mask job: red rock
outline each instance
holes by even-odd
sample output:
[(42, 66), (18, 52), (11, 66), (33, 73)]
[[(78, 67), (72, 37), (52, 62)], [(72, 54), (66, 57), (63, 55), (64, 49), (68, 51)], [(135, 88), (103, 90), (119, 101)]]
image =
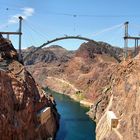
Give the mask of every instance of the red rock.
[[(2, 55), (3, 60), (0, 64), (5, 60), (6, 60), (7, 66), (4, 66), (8, 69), (6, 70), (2, 68), (0, 70), (0, 140), (11, 140), (15, 139), (24, 140), (39, 140), (55, 135), (57, 128), (57, 123), (56, 118), (51, 111), (51, 116), (52, 116), (45, 124), (40, 126), (38, 130), (36, 125), (40, 125), (37, 122), (37, 112), (40, 108), (44, 106), (44, 105), (43, 101), (38, 109), (37, 107), (40, 103), (40, 100), (42, 100), (42, 94), (44, 94), (44, 92), (35, 82), (35, 81), (31, 75), (25, 68), (22, 64), (17, 61), (17, 53), (16, 51), (11, 44), (4, 39), (0, 39), (0, 44), (5, 43), (6, 43), (6, 47), (0, 47), (0, 54), (2, 51), (4, 55)], [(47, 97), (46, 99), (46, 106), (47, 104)]]

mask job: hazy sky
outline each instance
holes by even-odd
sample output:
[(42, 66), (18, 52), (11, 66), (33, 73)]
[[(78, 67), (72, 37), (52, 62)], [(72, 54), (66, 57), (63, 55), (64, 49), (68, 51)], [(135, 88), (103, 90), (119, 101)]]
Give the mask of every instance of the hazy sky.
[[(140, 0), (39, 0), (0, 0), (0, 31), (18, 31), (18, 22), (17, 18), (20, 14), (24, 17), (23, 26), (23, 38), (22, 43), (23, 49), (32, 45), (38, 46), (42, 44), (46, 41), (52, 39), (66, 35), (79, 35), (93, 39), (98, 41), (102, 41), (110, 43), (110, 44), (123, 47), (123, 38), (124, 31), (123, 24), (126, 20), (130, 22), (130, 35), (136, 35), (140, 34), (140, 15), (139, 10)], [(75, 40), (66, 40), (53, 43), (60, 45), (68, 49), (77, 49), (83, 41)], [(15, 46), (18, 46), (18, 37), (15, 36), (11, 38)], [(130, 42), (130, 46), (133, 44)]]

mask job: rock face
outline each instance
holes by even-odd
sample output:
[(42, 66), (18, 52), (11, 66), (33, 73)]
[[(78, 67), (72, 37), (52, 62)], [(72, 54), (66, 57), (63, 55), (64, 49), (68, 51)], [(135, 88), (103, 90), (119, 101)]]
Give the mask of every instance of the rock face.
[[(39, 50), (35, 53), (29, 57), (28, 58), (24, 63), (27, 65), (32, 65), (36, 64), (40, 62), (47, 63), (61, 63), (66, 62), (72, 57), (73, 53), (72, 51), (68, 51), (60, 46), (54, 45), (47, 48), (44, 48)], [(34, 52), (36, 49), (36, 48), (32, 46), (32, 47), (29, 48), (25, 50), (23, 50), (23, 56), (25, 57), (30, 53)]]
[(107, 54), (109, 56), (113, 57), (119, 62), (120, 62), (122, 58), (123, 50), (121, 48), (113, 47), (110, 45), (106, 43), (102, 42), (97, 42), (89, 41), (91, 42), (83, 43), (77, 51), (77, 56), (81, 56), (87, 58), (87, 57), (89, 58), (93, 58), (95, 57), (94, 54)]
[[(140, 122), (139, 124), (140, 118), (140, 110), (139, 112), (140, 103), (139, 105), (140, 99), (140, 84), (139, 86), (140, 78), (140, 54), (135, 58), (122, 63), (115, 67), (114, 71), (110, 75), (110, 80), (106, 86), (104, 86), (105, 90), (101, 94), (98, 101), (94, 104), (94, 106), (91, 110), (90, 114), (94, 114), (96, 119), (97, 125), (96, 132), (97, 136), (97, 140), (118, 140), (123, 139), (132, 140), (136, 140), (140, 139), (140, 132), (139, 134), (140, 126)], [(118, 124), (117, 128), (112, 128), (112, 132), (108, 124), (107, 116), (107, 112), (110, 110), (113, 111), (119, 120), (119, 124)]]
[[(65, 94), (73, 95), (79, 98), (80, 99), (94, 100), (95, 99), (99, 96), (100, 92), (100, 87), (106, 84), (106, 80), (101, 80), (101, 82), (98, 81), (99, 77), (104, 77), (105, 70), (108, 76), (109, 70), (111, 68), (118, 63), (118, 59), (120, 61), (122, 54), (122, 49), (116, 48), (114, 48), (107, 44), (98, 42), (97, 43), (90, 41), (91, 42), (84, 43), (81, 45), (79, 49), (74, 52), (68, 51), (60, 47), (52, 46), (51, 47), (40, 50), (43, 54), (44, 55), (48, 56), (48, 53), (46, 53), (46, 49), (48, 51), (52, 51), (53, 54), (55, 54), (55, 61), (48, 62), (44, 62), (45, 58), (37, 63), (34, 63), (34, 65), (28, 65), (28, 70), (32, 72), (37, 82), (38, 82), (42, 85), (47, 86), (56, 91), (61, 92)], [(32, 58), (37, 55), (36, 53), (32, 55), (30, 59), (26, 61), (27, 65)], [(76, 91), (80, 91), (79, 93)]]
[[(0, 139), (3, 140), (41, 140), (46, 139), (50, 137), (54, 137), (55, 134), (58, 126), (58, 114), (55, 108), (48, 98), (45, 98), (45, 94), (42, 88), (38, 86), (31, 75), (22, 64), (17, 61), (17, 53), (16, 51), (10, 42), (10, 41), (3, 38), (0, 38), (0, 52), (1, 56), (0, 63), (0, 114)], [(41, 126), (40, 122), (37, 117), (37, 113), (41, 110), (39, 109), (47, 107), (48, 106), (52, 107), (50, 115), (50, 118), (42, 125)]]

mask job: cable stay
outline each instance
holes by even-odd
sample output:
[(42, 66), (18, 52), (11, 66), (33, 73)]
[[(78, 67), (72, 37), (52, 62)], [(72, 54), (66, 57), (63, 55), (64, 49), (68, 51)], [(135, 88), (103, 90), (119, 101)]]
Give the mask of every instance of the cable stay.
[[(35, 27), (33, 24), (29, 23), (26, 21), (27, 24), (25, 25), (31, 30), (33, 31), (31, 32), (33, 32), (40, 36), (41, 37), (43, 37), (41, 38), (46, 40), (45, 34), (41, 34), (43, 33), (35, 29), (38, 29), (38, 26)], [(119, 27), (123, 27), (123, 24), (119, 24), (105, 29), (103, 29), (103, 30), (98, 32), (93, 35), (93, 36), (97, 36), (98, 34), (98, 36), (106, 32), (108, 32), (115, 29), (120, 29), (118, 30), (122, 29)], [(66, 35), (66, 34), (63, 36), (67, 37), (70, 35)], [(115, 36), (111, 37), (113, 36), (110, 37), (112, 38)], [(79, 35), (78, 37), (80, 37)], [(28, 25), (29, 26), (27, 26), (27, 25)], [(116, 36), (116, 38), (117, 38), (117, 37)]]
[(37, 27), (36, 29), (33, 24), (30, 23), (29, 25), (27, 21), (26, 22), (26, 26), (30, 28), (28, 29), (31, 29), (35, 34), (39, 35), (44, 39), (46, 40), (46, 35), (41, 32), (37, 30), (36, 31)]
[(36, 42), (37, 40), (33, 38), (32, 32), (30, 31), (29, 30), (28, 26), (24, 26), (25, 30), (27, 31), (25, 36), (25, 34), (23, 34), (23, 38), (27, 41), (26, 42), (28, 42), (28, 44), (26, 43), (26, 47), (32, 46), (32, 45), (36, 44)]
[(28, 42), (30, 39), (30, 42), (27, 47), (34, 45), (38, 45), (37, 46), (41, 43), (39, 43), (40, 40), (44, 40), (45, 42), (45, 39), (42, 39), (44, 38), (35, 32), (30, 28), (26, 25), (25, 28), (26, 32), (27, 32), (25, 37), (27, 37), (26, 40), (28, 37)]
[(95, 33), (93, 36), (96, 36), (102, 34), (102, 33), (110, 31), (117, 28), (123, 27), (123, 24), (118, 24), (120, 25), (116, 25), (112, 27), (107, 28)]

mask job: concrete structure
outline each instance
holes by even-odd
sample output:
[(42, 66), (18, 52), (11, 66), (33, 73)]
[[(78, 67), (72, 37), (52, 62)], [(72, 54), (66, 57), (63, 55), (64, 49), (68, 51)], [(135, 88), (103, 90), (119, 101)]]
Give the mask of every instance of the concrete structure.
[(3, 38), (2, 34), (3, 35), (7, 35), (7, 39), (9, 40), (9, 36), (12, 35), (18, 35), (19, 37), (19, 56), (18, 57), (20, 62), (22, 62), (22, 54), (21, 45), (21, 41), (22, 37), (21, 39), (22, 35), (22, 21), (23, 19), (20, 15), (19, 20), (19, 31), (15, 32), (4, 32), (0, 31), (0, 38)]
[(55, 39), (47, 41), (47, 42), (38, 47), (33, 51), (26, 56), (23, 61), (26, 61), (24, 60), (29, 59), (27, 58), (31, 56), (31, 55), (39, 50), (44, 47), (54, 42), (62, 40), (71, 39), (75, 39), (88, 41), (92, 41), (96, 44), (98, 45), (99, 44), (92, 39), (86, 38), (87, 37), (75, 36), (65, 36), (63, 37), (55, 38)]
[(118, 119), (114, 113), (113, 111), (107, 111), (107, 120), (110, 128), (113, 129), (111, 128), (116, 128), (118, 124)]
[(51, 108), (49, 107), (45, 107), (47, 108), (44, 108), (40, 111), (37, 113), (38, 121), (42, 124), (46, 123), (47, 121), (51, 116)]

